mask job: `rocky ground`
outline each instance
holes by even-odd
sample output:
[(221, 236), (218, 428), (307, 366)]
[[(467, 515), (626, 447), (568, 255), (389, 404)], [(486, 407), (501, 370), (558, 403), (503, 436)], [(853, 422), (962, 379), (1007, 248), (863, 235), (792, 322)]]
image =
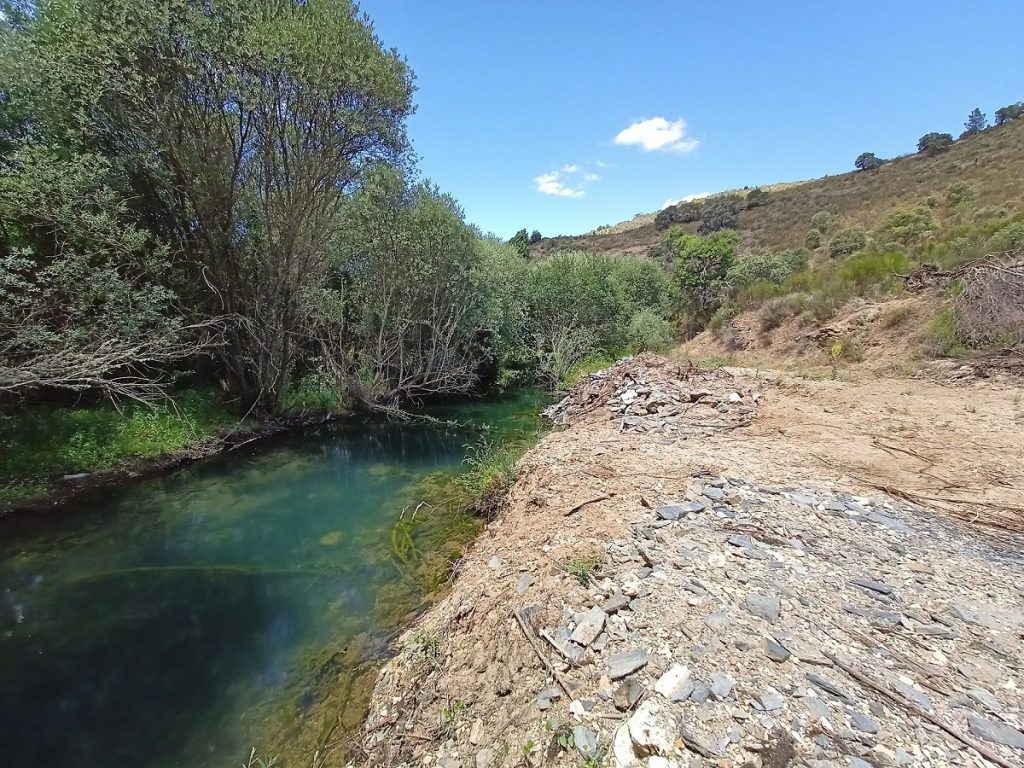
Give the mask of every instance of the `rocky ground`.
[[(454, 588), (409, 632), (378, 682), (361, 747), (367, 765), (485, 766), (953, 766), (1024, 765), (1024, 538), (1012, 500), (1024, 497), (1024, 458), (1014, 417), (994, 422), (1018, 403), (1009, 390), (914, 386), (924, 407), (856, 414), (881, 386), (875, 381), (859, 394), (832, 382), (810, 390), (774, 378), (701, 371), (642, 356), (583, 383), (548, 415), (563, 426), (531, 452), (501, 514), (461, 564)], [(973, 467), (972, 476), (940, 497), (908, 483), (923, 459), (932, 479)], [(953, 403), (970, 404), (955, 426), (963, 438), (947, 452), (927, 449), (943, 439)], [(978, 487), (1002, 467), (996, 490)], [(921, 503), (929, 495), (946, 500), (943, 508)], [(899, 442), (913, 429), (917, 451)], [(881, 429), (888, 449), (878, 449), (872, 436)]]

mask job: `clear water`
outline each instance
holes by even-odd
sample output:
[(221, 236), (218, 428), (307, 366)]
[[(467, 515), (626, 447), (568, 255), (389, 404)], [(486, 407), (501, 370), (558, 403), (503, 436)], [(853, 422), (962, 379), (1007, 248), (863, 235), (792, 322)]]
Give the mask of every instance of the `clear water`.
[[(364, 422), (328, 426), (268, 444), (250, 446), (173, 473), (95, 495), (44, 517), (13, 516), (0, 522), (0, 746), (5, 766), (236, 767), (252, 745), (267, 755), (294, 750), (294, 765), (310, 765), (314, 748), (322, 748), (360, 718), (367, 687), (355, 672), (383, 653), (392, 634), (444, 577), (447, 562), (472, 535), (476, 524), (455, 506), (452, 481), (477, 433), (471, 430)], [(508, 399), (438, 409), (438, 415), (489, 426), (492, 440), (534, 432), (542, 395), (525, 390)]]

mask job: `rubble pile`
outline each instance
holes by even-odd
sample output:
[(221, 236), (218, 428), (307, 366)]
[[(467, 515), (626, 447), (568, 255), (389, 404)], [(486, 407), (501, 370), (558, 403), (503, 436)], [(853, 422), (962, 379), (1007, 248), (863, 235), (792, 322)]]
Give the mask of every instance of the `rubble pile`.
[(647, 354), (624, 359), (607, 369), (588, 376), (560, 401), (546, 409), (543, 415), (556, 425), (565, 425), (602, 406), (608, 410), (610, 419), (618, 422), (620, 431), (656, 434), (684, 438), (747, 425), (763, 396), (760, 391), (741, 388), (731, 375), (721, 370), (706, 370), (676, 364)]

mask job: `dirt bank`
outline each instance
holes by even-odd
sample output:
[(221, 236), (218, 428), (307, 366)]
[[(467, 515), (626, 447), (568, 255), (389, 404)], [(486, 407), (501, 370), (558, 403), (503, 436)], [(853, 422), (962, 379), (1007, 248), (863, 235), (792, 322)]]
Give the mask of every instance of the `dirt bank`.
[(649, 357), (618, 367), (610, 377), (586, 383), (558, 413), (568, 422), (529, 453), (503, 510), (461, 564), (453, 590), (401, 639), (401, 648), (378, 679), (362, 745), (362, 762), (371, 765), (509, 766), (534, 765), (758, 766), (1019, 765), (1024, 758), (1024, 645), (1024, 510), (1024, 416), (1018, 390), (989, 382), (949, 385), (926, 381), (798, 382), (746, 372), (703, 374)]

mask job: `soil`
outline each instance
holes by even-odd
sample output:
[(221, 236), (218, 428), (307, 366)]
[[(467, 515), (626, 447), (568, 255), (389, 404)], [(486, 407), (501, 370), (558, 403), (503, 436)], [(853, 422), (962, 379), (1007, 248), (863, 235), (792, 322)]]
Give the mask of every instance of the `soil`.
[[(865, 377), (862, 381), (812, 380), (745, 368), (702, 373), (645, 355), (575, 389), (577, 411), (526, 455), (502, 511), (459, 564), (452, 589), (407, 632), (378, 679), (356, 762), (380, 766), (647, 765), (810, 765), (1020, 765), (1024, 719), (1024, 591), (1024, 409), (1019, 382), (960, 378), (954, 380)], [(626, 651), (645, 655), (640, 668), (612, 681), (610, 671)], [(583, 625), (606, 612), (597, 640)], [(696, 406), (706, 409), (706, 429), (693, 428)]]

